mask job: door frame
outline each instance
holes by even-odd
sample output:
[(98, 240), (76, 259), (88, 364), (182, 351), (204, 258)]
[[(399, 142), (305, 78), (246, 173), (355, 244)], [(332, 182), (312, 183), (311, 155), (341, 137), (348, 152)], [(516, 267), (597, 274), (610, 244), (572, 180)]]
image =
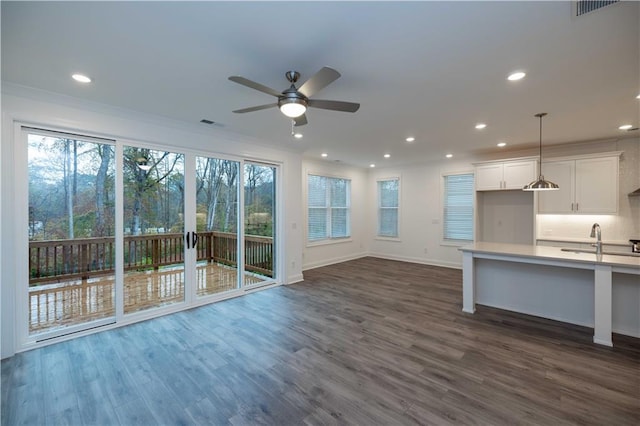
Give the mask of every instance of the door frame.
[[(28, 146), (25, 139), (29, 128), (54, 134), (66, 134), (113, 144), (115, 159), (115, 273), (115, 316), (55, 330), (49, 333), (29, 334), (29, 314), (28, 289), (29, 273), (23, 262), (16, 262), (14, 271), (16, 279), (14, 286), (15, 310), (14, 345), (16, 353), (158, 317), (277, 286), (282, 285), (284, 276), (283, 253), (283, 207), (284, 203), (282, 188), (283, 163), (250, 157), (241, 157), (209, 151), (106, 135), (84, 130), (70, 132), (55, 125), (30, 123), (14, 120), (13, 125), (14, 144), (13, 157), (15, 168), (15, 199), (14, 212), (16, 220), (14, 236), (16, 259), (27, 260), (29, 255), (28, 238), (18, 230), (28, 228), (28, 167), (22, 165), (28, 165)], [(273, 263), (274, 279), (249, 287), (242, 285), (236, 290), (196, 298), (195, 272), (196, 250), (185, 250), (185, 299), (181, 302), (124, 315), (124, 275), (122, 254), (124, 246), (123, 189), (123, 149), (125, 145), (145, 148), (171, 150), (185, 155), (185, 232), (189, 229), (195, 230), (195, 209), (195, 157), (200, 155), (240, 162), (238, 205), (238, 239), (244, 243), (244, 168), (245, 162), (274, 167), (275, 188), (275, 226)], [(244, 281), (244, 244), (239, 245), (239, 262), (238, 277)], [(187, 191), (191, 184), (194, 189)], [(193, 214), (188, 214), (190, 207)]]

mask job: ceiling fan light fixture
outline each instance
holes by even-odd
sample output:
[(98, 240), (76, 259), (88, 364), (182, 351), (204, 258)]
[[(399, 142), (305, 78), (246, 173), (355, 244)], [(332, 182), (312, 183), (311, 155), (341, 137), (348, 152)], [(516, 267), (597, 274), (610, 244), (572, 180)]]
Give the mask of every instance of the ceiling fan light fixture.
[(543, 175), (541, 171), (542, 163), (542, 118), (548, 114), (546, 113), (539, 113), (534, 115), (540, 119), (540, 138), (539, 147), (540, 151), (539, 158), (539, 174), (538, 179), (530, 183), (523, 187), (523, 191), (539, 191), (558, 190), (559, 186), (553, 182), (545, 180)]
[(286, 98), (279, 101), (278, 104), (281, 112), (286, 116), (290, 118), (296, 118), (302, 116), (306, 111), (306, 102), (302, 99), (290, 98)]

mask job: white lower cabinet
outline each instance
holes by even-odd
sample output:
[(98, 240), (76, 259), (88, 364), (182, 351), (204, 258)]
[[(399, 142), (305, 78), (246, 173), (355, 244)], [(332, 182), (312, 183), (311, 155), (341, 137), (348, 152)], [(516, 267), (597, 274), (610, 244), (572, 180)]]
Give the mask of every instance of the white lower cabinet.
[(542, 173), (546, 179), (559, 185), (560, 189), (556, 191), (544, 191), (539, 193), (538, 204), (538, 212), (550, 214), (566, 214), (570, 213), (589, 214), (615, 214), (618, 210), (618, 165), (619, 153), (613, 156), (557, 161), (545, 161), (542, 166)]

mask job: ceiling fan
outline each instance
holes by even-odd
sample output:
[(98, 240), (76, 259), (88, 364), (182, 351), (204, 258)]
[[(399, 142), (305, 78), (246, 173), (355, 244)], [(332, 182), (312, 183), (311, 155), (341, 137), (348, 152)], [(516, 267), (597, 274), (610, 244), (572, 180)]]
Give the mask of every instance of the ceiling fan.
[(289, 71), (284, 74), (291, 85), (287, 90), (280, 92), (273, 89), (240, 76), (230, 76), (229, 80), (279, 98), (277, 102), (232, 111), (236, 113), (246, 113), (274, 107), (278, 107), (284, 115), (290, 118), (295, 122), (295, 126), (301, 126), (307, 124), (307, 119), (305, 113), (308, 107), (347, 112), (356, 112), (361, 104), (349, 102), (328, 100), (308, 99), (313, 95), (340, 77), (340, 73), (330, 67), (324, 67), (298, 88), (294, 87), (301, 74), (296, 71)]

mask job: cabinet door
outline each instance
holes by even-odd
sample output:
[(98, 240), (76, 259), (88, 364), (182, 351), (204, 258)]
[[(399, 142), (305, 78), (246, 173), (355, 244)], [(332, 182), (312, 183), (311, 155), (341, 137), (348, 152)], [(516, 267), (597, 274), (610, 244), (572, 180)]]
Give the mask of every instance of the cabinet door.
[(503, 176), (503, 189), (521, 189), (526, 185), (536, 179), (536, 161), (522, 161), (520, 162), (508, 162), (504, 163)]
[(576, 160), (575, 185), (576, 190), (575, 198), (577, 205), (577, 212), (587, 214), (617, 213), (618, 189), (618, 157), (605, 157), (592, 159)]
[(575, 206), (574, 180), (575, 170), (575, 160), (542, 163), (542, 173), (545, 179), (553, 182), (559, 185), (559, 190), (551, 191), (540, 191), (538, 197), (538, 213), (553, 213), (558, 214), (573, 213)]
[(502, 189), (503, 173), (503, 163), (497, 163), (495, 164), (489, 164), (478, 166), (476, 168), (475, 178), (477, 191), (488, 190), (497, 190)]

